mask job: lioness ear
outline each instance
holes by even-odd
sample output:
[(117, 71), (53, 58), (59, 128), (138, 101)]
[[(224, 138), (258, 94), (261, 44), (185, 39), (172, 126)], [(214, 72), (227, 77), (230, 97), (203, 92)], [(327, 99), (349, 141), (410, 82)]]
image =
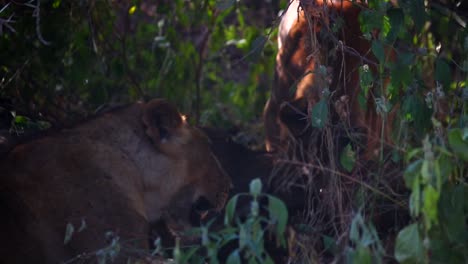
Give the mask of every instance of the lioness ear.
[(143, 111), (142, 120), (146, 128), (146, 134), (152, 139), (154, 143), (158, 144), (167, 140), (175, 134), (177, 133), (178, 129), (180, 129), (183, 123), (182, 117), (175, 106), (163, 99), (153, 99), (145, 105)]

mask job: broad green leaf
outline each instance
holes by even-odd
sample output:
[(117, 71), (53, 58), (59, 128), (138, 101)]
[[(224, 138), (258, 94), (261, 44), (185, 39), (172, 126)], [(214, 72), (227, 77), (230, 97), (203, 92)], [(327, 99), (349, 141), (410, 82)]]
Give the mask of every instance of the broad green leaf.
[(376, 40), (375, 39), (372, 43), (372, 51), (373, 53), (379, 61), (379, 63), (383, 64), (385, 61), (385, 53), (383, 45), (380, 41)]
[(14, 121), (15, 125), (23, 127), (27, 127), (30, 121), (30, 119), (24, 116), (18, 115), (17, 114), (14, 118)]
[(404, 228), (399, 232), (396, 240), (395, 251), (395, 257), (398, 262), (403, 263), (422, 263), (424, 252), (423, 243), (420, 236), (418, 226), (416, 222)]
[(195, 257), (196, 259), (196, 257), (195, 253), (197, 252), (199, 248), (197, 247), (193, 247), (188, 250), (189, 251), (184, 251), (180, 259), (180, 262), (176, 262), (179, 263), (192, 263), (195, 261), (191, 258)]
[(60, 7), (61, 1), (62, 0), (54, 0), (52, 6), (55, 10), (57, 8)]
[(359, 246), (356, 250), (353, 255), (353, 263), (365, 264), (369, 264), (373, 263), (372, 260), (371, 252), (370, 251), (367, 247)]
[(468, 140), (464, 140), (463, 138), (464, 132), (465, 131), (459, 128), (449, 130), (448, 137), (449, 144), (451, 148), (457, 156), (466, 162), (468, 162)]
[(432, 170), (433, 164), (428, 160), (423, 160), (423, 162), (421, 168), (421, 178), (423, 183), (430, 183), (432, 179)]
[(225, 217), (224, 222), (226, 226), (230, 226), (233, 219), (239, 195), (238, 194), (234, 196), (228, 201), (228, 202), (225, 208)]
[(311, 113), (311, 122), (313, 127), (319, 128), (323, 128), (328, 121), (328, 119), (329, 111), (327, 102), (325, 99), (321, 99), (318, 103), (313, 106)]
[(412, 63), (412, 57), (408, 56), (404, 56), (407, 54), (404, 53), (399, 55), (396, 63), (392, 63), (390, 67), (391, 81), (392, 86), (394, 86), (393, 90), (389, 90), (389, 95), (393, 98), (397, 100), (401, 99), (400, 95), (401, 87), (404, 92), (412, 82), (414, 77), (413, 77), (410, 66)]
[(356, 154), (352, 149), (351, 145), (349, 143), (342, 151), (340, 157), (340, 162), (343, 167), (344, 168), (349, 172), (351, 172), (353, 170), (356, 159)]
[(410, 0), (412, 1), (408, 1), (409, 5), (409, 8), (410, 16), (413, 20), (417, 31), (420, 32), (422, 29), (425, 23), (427, 18), (427, 14), (425, 9), (424, 0)]
[(237, 249), (233, 251), (228, 257), (226, 261), (226, 264), (240, 264), (242, 263), (241, 260), (239, 253), (239, 252)]
[(392, 8), (387, 11), (387, 16), (389, 17), (390, 27), (390, 31), (387, 35), (386, 38), (388, 42), (393, 42), (397, 38), (399, 33), (402, 28), (404, 21), (404, 14), (402, 9), (398, 8)]
[(435, 79), (441, 83), (445, 87), (443, 88), (448, 89), (450, 82), (451, 72), (449, 66), (445, 60), (439, 58), (436, 60), (435, 67)]
[(269, 256), (271, 255), (266, 254), (266, 256), (264, 260), (263, 261), (264, 264), (273, 264), (275, 263), (271, 257)]
[(268, 195), (268, 209), (271, 217), (276, 220), (276, 234), (279, 239), (280, 237), (280, 241), (283, 246), (285, 246), (284, 235), (285, 230), (286, 232), (286, 227), (288, 220), (288, 211), (286, 206), (283, 201), (275, 197)]
[(404, 173), (405, 186), (408, 188), (412, 188), (414, 184), (414, 179), (415, 181), (416, 177), (419, 177), (423, 160), (418, 160), (408, 165)]
[(463, 186), (459, 185), (452, 186), (446, 186), (441, 193), (441, 196), (439, 202), (439, 214), (441, 219), (440, 224), (444, 226), (448, 238), (450, 242), (455, 243), (463, 243), (468, 235), (468, 230), (466, 227), (465, 222), (467, 218), (466, 212), (464, 211), (464, 207), (468, 203), (466, 199), (466, 195)]
[(443, 154), (438, 158), (438, 162), (440, 169), (440, 174), (441, 178), (440, 180), (440, 184), (443, 185), (456, 169), (456, 159), (455, 161), (452, 155)]
[(361, 28), (361, 30), (365, 35), (365, 33), (369, 33), (376, 29), (378, 30), (382, 29), (383, 23), (383, 17), (381, 13), (374, 10), (366, 9), (362, 11), (364, 12), (360, 12), (359, 16), (359, 20)]

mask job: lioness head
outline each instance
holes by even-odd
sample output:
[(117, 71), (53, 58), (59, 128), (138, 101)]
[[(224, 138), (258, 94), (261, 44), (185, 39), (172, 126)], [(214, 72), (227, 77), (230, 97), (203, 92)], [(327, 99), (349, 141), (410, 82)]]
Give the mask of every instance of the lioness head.
[[(198, 129), (189, 125), (185, 119), (173, 105), (162, 99), (155, 99), (146, 104), (143, 109), (142, 120), (145, 126), (146, 134), (152, 141), (158, 150), (172, 160), (177, 168), (177, 173), (184, 176), (174, 180), (173, 184), (178, 185), (175, 189), (179, 191), (171, 197), (169, 202), (163, 213), (163, 217), (166, 221), (171, 222), (175, 225), (181, 227), (181, 223), (188, 219), (191, 209), (189, 206), (193, 205), (201, 199), (209, 202), (210, 207), (216, 210), (222, 209), (226, 201), (231, 184), (231, 180), (224, 171), (216, 157), (212, 153), (208, 137)], [(164, 187), (164, 183), (160, 183)]]

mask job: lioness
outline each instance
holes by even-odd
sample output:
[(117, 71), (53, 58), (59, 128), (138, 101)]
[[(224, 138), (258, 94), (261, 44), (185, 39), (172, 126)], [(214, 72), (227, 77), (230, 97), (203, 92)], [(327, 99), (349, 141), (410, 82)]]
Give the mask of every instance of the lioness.
[[(174, 229), (187, 227), (191, 206), (200, 198), (206, 199), (215, 209), (221, 209), (226, 201), (231, 182), (212, 153), (208, 139), (202, 132), (186, 123), (175, 107), (164, 100), (156, 99), (146, 103), (137, 103), (100, 116), (74, 128), (18, 146), (0, 163), (0, 206), (1, 214), (0, 227), (2, 238), (0, 245), (0, 263), (58, 263), (78, 257), (81, 261), (93, 256), (96, 251), (108, 245), (104, 233), (111, 231), (120, 238), (121, 243), (128, 245), (136, 243), (146, 249), (149, 223), (162, 218)], [(69, 242), (64, 244), (65, 231), (68, 223), (75, 225), (75, 233)], [(127, 251), (120, 254), (120, 261), (125, 261), (132, 253)], [(87, 227), (77, 232), (83, 222)]]

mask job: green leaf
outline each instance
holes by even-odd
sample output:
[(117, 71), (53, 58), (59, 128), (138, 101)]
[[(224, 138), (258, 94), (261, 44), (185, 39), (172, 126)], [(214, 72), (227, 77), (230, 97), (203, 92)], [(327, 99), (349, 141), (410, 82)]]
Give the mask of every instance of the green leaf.
[(450, 85), (450, 81), (451, 73), (449, 66), (445, 60), (439, 58), (436, 60), (435, 67), (435, 79), (441, 83), (447, 90)]
[(250, 192), (255, 198), (257, 196), (261, 193), (262, 189), (262, 183), (260, 179), (258, 178), (255, 179), (251, 181), (249, 186)]
[(14, 124), (18, 126), (25, 127), (27, 127), (30, 121), (31, 120), (27, 117), (19, 115), (16, 115), (14, 118)]
[(466, 162), (468, 162), (468, 140), (466, 139), (464, 140), (465, 131), (468, 130), (466, 127), (464, 130), (457, 128), (449, 131), (448, 138), (449, 144), (454, 153), (460, 158)]
[(349, 143), (342, 151), (340, 157), (340, 162), (344, 169), (345, 167), (346, 171), (351, 172), (353, 169), (356, 159), (356, 154), (352, 149), (351, 145)]
[(423, 243), (420, 236), (418, 227), (419, 226), (415, 223), (406, 227), (399, 232), (396, 240), (395, 251), (395, 257), (398, 262), (405, 263), (421, 263), (423, 259), (424, 253)]
[(64, 240), (64, 245), (68, 244), (70, 241), (73, 235), (75, 230), (74, 226), (70, 223), (67, 223), (66, 228)]
[(427, 15), (425, 9), (424, 0), (410, 0), (412, 1), (408, 1), (409, 5), (409, 9), (410, 15), (414, 22), (417, 31), (420, 32), (422, 29), (426, 21), (427, 17)]
[(423, 160), (416, 160), (416, 161), (408, 165), (404, 173), (404, 177), (405, 185), (407, 188), (412, 188), (415, 180), (420, 174), (421, 169)]
[(372, 261), (372, 259), (371, 253), (368, 247), (358, 246), (356, 250), (353, 255), (353, 263), (368, 264), (374, 263)]
[(319, 128), (323, 128), (328, 121), (328, 119), (329, 111), (327, 102), (325, 99), (321, 99), (318, 103), (313, 106), (311, 113), (311, 122), (313, 127)]
[(447, 237), (451, 243), (463, 243), (468, 235), (468, 230), (466, 227), (465, 222), (467, 218), (466, 212), (464, 211), (464, 207), (468, 203), (466, 199), (466, 195), (464, 190), (464, 186), (460, 185), (453, 186), (446, 186), (441, 193), (441, 196), (439, 202), (439, 214), (441, 218), (440, 222), (446, 230)]
[(134, 5), (130, 7), (128, 11), (129, 16), (130, 15), (133, 15), (137, 9), (136, 5)]
[(53, 8), (55, 9), (59, 7), (61, 3), (61, 0), (54, 0), (53, 4), (52, 5)]
[(377, 40), (374, 40), (372, 43), (372, 51), (373, 53), (379, 61), (379, 63), (383, 64), (385, 61), (385, 53), (384, 48), (381, 42)]
[(402, 9), (398, 8), (392, 8), (387, 11), (387, 16), (389, 17), (391, 29), (386, 38), (388, 42), (392, 42), (395, 41), (402, 28), (404, 20), (404, 14)]
[(226, 226), (229, 226), (231, 223), (233, 219), (236, 207), (239, 194), (237, 194), (231, 198), (228, 202), (225, 208), (225, 217), (224, 222)]
[(226, 264), (240, 264), (242, 263), (241, 260), (239, 253), (239, 252), (237, 249), (233, 251), (228, 257), (226, 261)]
[(428, 231), (431, 228), (432, 224), (437, 224), (438, 216), (438, 206), (439, 194), (432, 185), (429, 185), (424, 188), (423, 196), (424, 202), (422, 210), (425, 216), (424, 219), (426, 224), (425, 226)]
[(280, 238), (280, 241), (283, 246), (285, 246), (284, 235), (285, 230), (286, 232), (286, 227), (288, 220), (288, 211), (286, 206), (283, 201), (273, 196), (269, 195), (267, 195), (268, 199), (268, 208), (271, 218), (275, 219), (276, 221), (276, 233), (278, 238)]

